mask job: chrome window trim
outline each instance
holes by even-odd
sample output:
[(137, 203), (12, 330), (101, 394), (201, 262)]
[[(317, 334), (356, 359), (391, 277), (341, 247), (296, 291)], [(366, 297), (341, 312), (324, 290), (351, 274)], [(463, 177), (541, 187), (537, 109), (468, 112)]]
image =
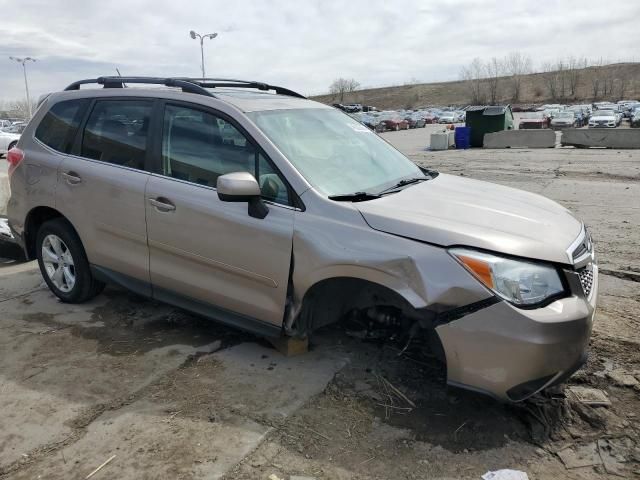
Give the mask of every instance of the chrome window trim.
[[(196, 183), (153, 172), (153, 173), (146, 172), (151, 176), (168, 180), (204, 189), (211, 190), (217, 192), (216, 187), (209, 186)], [(291, 210), (298, 211), (302, 211), (302, 209), (290, 205), (286, 205), (269, 200), (261, 199), (267, 204)]]

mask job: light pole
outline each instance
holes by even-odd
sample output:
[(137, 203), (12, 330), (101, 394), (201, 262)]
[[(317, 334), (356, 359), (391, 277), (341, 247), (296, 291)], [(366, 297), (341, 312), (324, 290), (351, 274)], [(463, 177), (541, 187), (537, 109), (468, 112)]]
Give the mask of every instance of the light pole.
[(204, 39), (207, 38), (211, 39), (216, 38), (218, 34), (214, 33), (203, 35), (199, 34), (193, 30), (191, 30), (190, 33), (191, 38), (194, 39), (199, 38), (200, 42), (201, 50), (201, 61), (202, 79), (206, 78), (205, 73), (204, 57), (203, 46)]
[(29, 118), (30, 119), (32, 115), (32, 106), (30, 100), (27, 78), (26, 69), (26, 62), (30, 61), (35, 62), (37, 61), (34, 58), (28, 57), (21, 58), (10, 56), (10, 59), (22, 64), (25, 84), (26, 95)]

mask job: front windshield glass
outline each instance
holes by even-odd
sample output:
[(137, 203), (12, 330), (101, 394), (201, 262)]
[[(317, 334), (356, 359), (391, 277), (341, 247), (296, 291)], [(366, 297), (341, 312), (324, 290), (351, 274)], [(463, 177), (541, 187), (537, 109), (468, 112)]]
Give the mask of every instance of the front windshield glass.
[(614, 116), (614, 112), (611, 110), (598, 110), (596, 113), (597, 116)]
[(333, 109), (312, 108), (308, 109), (277, 110), (253, 112), (247, 114), (264, 133), (280, 150), (307, 181), (323, 194), (329, 196), (351, 194), (357, 192), (377, 193), (396, 184), (402, 179), (426, 176), (415, 164), (370, 130), (343, 113)]

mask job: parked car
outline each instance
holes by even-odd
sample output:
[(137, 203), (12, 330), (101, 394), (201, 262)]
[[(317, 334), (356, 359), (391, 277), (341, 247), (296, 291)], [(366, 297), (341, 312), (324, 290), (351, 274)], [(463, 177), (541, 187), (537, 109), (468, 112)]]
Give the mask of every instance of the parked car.
[(549, 120), (543, 114), (543, 112), (527, 112), (521, 114), (519, 123), (518, 128), (522, 130), (523, 129), (543, 129), (548, 128), (549, 124)]
[(396, 130), (394, 131), (403, 130), (409, 130), (409, 123), (406, 119), (402, 118), (399, 114), (395, 112), (385, 113), (381, 114), (378, 118), (383, 126), (385, 130)]
[(3, 128), (2, 130), (8, 133), (18, 134), (19, 135), (23, 132), (26, 127), (27, 124), (22, 122), (19, 122), (15, 123), (10, 126)]
[(0, 129), (0, 155), (7, 154), (9, 150), (16, 146), (21, 135), (18, 133), (11, 132), (6, 129)]
[(405, 119), (409, 124), (409, 128), (423, 128), (427, 125), (426, 124), (424, 117), (420, 112), (415, 112), (411, 114), (406, 116)]
[(571, 128), (576, 126), (576, 118), (573, 111), (565, 110), (556, 113), (550, 122), (550, 126), (552, 129), (556, 129)]
[[(348, 317), (433, 344), (446, 363), (447, 383), (510, 401), (520, 401), (567, 378), (585, 362), (597, 297), (598, 271), (590, 233), (564, 206), (532, 193), (421, 168), (349, 116), (286, 89), (261, 83), (234, 81), (238, 88), (219, 89), (215, 80), (103, 77), (76, 82), (45, 100), (8, 157), (11, 194), (7, 211), (11, 231), (29, 259), (36, 259), (47, 286), (64, 303), (82, 303), (99, 294), (107, 281), (117, 283), (138, 293), (263, 336), (307, 337), (319, 328)], [(150, 83), (155, 88), (90, 88), (91, 82), (113, 87), (126, 83)], [(223, 141), (221, 131), (235, 130), (233, 144)]]
[(630, 124), (632, 128), (640, 128), (640, 108), (636, 108), (633, 112), (633, 113), (630, 119)]
[(8, 127), (12, 125), (12, 122), (9, 120), (4, 119), (0, 119), (0, 129), (3, 129)]
[(440, 114), (438, 121), (439, 124), (449, 124), (456, 123), (458, 122), (458, 118), (455, 112), (451, 111), (445, 111)]
[(619, 123), (617, 114), (612, 110), (602, 110), (598, 109), (593, 112), (589, 120), (588, 127), (591, 128), (613, 128), (617, 127)]

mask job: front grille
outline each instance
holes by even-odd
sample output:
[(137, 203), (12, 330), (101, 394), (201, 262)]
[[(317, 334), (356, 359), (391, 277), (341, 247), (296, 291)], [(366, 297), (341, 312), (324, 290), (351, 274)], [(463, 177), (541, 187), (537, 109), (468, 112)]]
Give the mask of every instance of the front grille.
[(588, 265), (582, 269), (578, 271), (581, 284), (586, 297), (589, 297), (593, 286), (594, 278), (594, 274), (591, 265)]

